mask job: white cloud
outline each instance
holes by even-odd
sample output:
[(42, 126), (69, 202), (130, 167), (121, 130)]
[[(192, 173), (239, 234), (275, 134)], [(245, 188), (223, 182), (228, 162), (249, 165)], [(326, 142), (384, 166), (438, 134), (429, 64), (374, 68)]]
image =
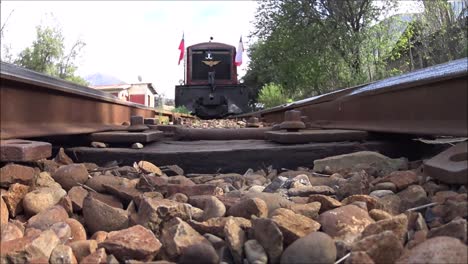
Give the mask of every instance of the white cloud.
[[(61, 27), (68, 46), (79, 37), (87, 44), (79, 61), (79, 73), (83, 76), (97, 72), (113, 75), (127, 82), (136, 82), (138, 74), (142, 76), (144, 81), (153, 82), (158, 90), (168, 97), (174, 97), (174, 87), (183, 76), (183, 68), (177, 64), (179, 54), (178, 47), (182, 33), (185, 32), (185, 40), (186, 46), (209, 40), (210, 35), (214, 37), (214, 41), (226, 43), (237, 47), (239, 36), (244, 35), (244, 47), (248, 49), (247, 36), (251, 31), (257, 4), (252, 1), (91, 1), (75, 2), (71, 1), (1, 1), (1, 25), (13, 8), (14, 10), (6, 25), (5, 42), (11, 44), (13, 53), (17, 54), (35, 40), (35, 27), (41, 23), (50, 24), (55, 22), (46, 13), (52, 13)], [(244, 55), (244, 63), (238, 70), (242, 77), (249, 59)]]

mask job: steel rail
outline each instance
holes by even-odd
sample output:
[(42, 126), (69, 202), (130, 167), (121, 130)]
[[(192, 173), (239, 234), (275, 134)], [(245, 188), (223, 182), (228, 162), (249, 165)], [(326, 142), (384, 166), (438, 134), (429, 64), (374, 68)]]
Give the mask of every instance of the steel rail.
[(258, 116), (262, 117), (264, 122), (273, 123), (279, 123), (283, 121), (285, 111), (293, 109), (302, 111), (302, 115), (307, 116), (313, 127), (336, 129), (352, 129), (379, 132), (384, 132), (425, 135), (459, 136), (466, 137), (468, 133), (467, 126), (468, 110), (467, 106), (468, 96), (468, 57), (453, 61), (367, 84), (340, 90), (265, 110), (236, 117)]
[[(140, 115), (146, 118), (152, 118), (162, 115), (174, 119), (174, 114), (168, 111), (161, 111), (138, 104), (122, 101), (113, 96), (101, 91), (69, 82), (7, 63), (1, 62), (0, 73), (0, 130), (0, 139), (38, 137), (45, 136), (90, 133), (109, 130), (124, 129), (121, 125), (124, 121), (129, 121), (131, 116)], [(182, 116), (189, 117), (185, 115), (175, 114), (176, 117)]]

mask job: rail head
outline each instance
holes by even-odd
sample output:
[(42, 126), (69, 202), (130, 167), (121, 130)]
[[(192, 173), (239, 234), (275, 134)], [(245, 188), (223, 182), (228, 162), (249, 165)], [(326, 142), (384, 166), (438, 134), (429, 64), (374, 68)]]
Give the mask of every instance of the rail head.
[[(102, 91), (57, 78), (21, 67), (10, 63), (1, 62), (0, 67), (0, 89), (3, 88), (3, 82), (7, 80), (18, 83), (27, 84), (49, 90), (48, 91), (65, 93), (83, 97), (92, 98), (96, 100), (103, 101), (126, 106), (150, 110), (157, 110), (154, 108), (148, 107), (139, 104), (123, 101), (112, 95)], [(165, 114), (170, 114), (170, 111), (161, 111)]]
[(234, 117), (240, 117), (261, 116), (265, 114), (269, 114), (294, 109), (299, 107), (331, 101), (339, 98), (342, 99), (349, 97), (374, 95), (404, 89), (409, 89), (418, 86), (433, 84), (453, 79), (468, 77), (468, 57), (464, 58), (433, 66), (411, 72), (377, 81), (356, 86), (337, 90), (324, 94), (308, 98), (290, 103), (259, 111), (236, 116)]

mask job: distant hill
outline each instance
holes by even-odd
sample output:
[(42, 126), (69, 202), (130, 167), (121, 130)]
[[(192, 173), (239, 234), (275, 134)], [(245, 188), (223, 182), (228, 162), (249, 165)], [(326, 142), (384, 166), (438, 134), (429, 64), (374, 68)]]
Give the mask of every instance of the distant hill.
[(99, 73), (95, 73), (86, 77), (85, 79), (89, 84), (90, 86), (109, 85), (114, 85), (127, 84), (127, 83), (113, 76), (108, 75)]

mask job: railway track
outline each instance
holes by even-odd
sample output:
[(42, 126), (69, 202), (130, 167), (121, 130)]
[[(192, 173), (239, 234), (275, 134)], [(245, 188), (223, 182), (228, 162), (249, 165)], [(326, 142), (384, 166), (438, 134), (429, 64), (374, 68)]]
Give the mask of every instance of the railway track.
[(468, 72), (468, 60), (466, 58), (431, 67), (368, 84), (340, 90), (295, 102), (285, 105), (257, 112), (236, 116), (238, 118), (256, 116), (269, 123), (281, 123), (284, 119), (284, 112), (293, 109), (301, 111), (313, 127), (331, 129), (349, 129), (379, 132), (399, 133), (421, 135), (441, 135), (466, 137), (468, 133), (467, 124)]
[[(103, 93), (2, 63), (0, 75), (1, 110), (0, 189), (1, 263), (33, 262), (38, 263), (93, 263), (155, 260), (159, 263), (287, 263), (383, 263), (467, 263), (467, 190), (468, 186), (467, 135), (467, 58), (409, 74), (300, 101), (284, 106), (239, 116), (232, 120), (212, 121), (199, 125), (189, 116), (179, 116), (120, 101)], [(163, 115), (182, 124), (176, 125), (159, 125), (154, 118)], [(438, 138), (430, 144), (431, 140), (414, 140), (420, 137)], [(205, 125), (218, 127), (202, 129)]]
[(125, 129), (122, 123), (130, 121), (131, 116), (142, 116), (146, 118), (153, 118), (163, 116), (172, 121), (180, 117), (191, 118), (187, 115), (174, 113), (119, 100), (115, 97), (104, 92), (65, 81), (7, 63), (1, 62), (0, 72), (1, 120), (1, 139), (78, 134), (110, 130)]

